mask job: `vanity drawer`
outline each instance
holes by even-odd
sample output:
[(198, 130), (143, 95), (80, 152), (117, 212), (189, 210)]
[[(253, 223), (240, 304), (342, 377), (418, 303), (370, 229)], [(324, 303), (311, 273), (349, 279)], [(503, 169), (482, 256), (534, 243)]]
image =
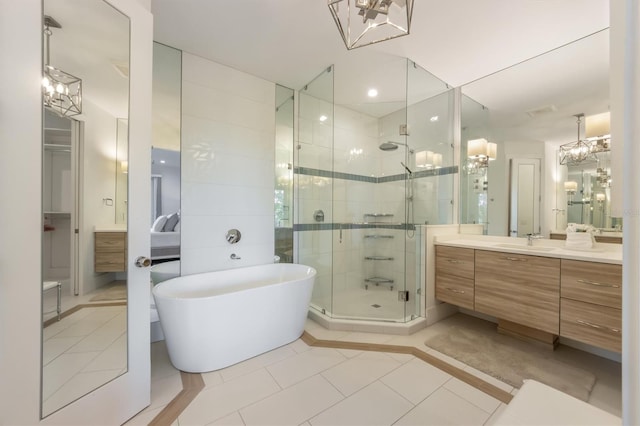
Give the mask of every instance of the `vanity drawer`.
[(561, 313), (560, 336), (568, 338), (616, 352), (621, 352), (621, 342), (622, 338), (621, 327), (621, 310), (603, 306), (562, 298), (561, 301)]
[(104, 252), (123, 251), (126, 245), (126, 233), (122, 232), (95, 232), (95, 250)]
[(474, 254), (475, 250), (473, 249), (462, 248), (443, 246), (436, 246), (436, 275), (442, 273), (469, 279), (474, 279)]
[(475, 310), (499, 318), (557, 335), (559, 331), (560, 277), (560, 259), (481, 250), (476, 250), (475, 265)]
[(561, 297), (595, 304), (607, 306), (612, 308), (621, 309), (622, 285), (622, 266), (620, 265), (568, 260), (563, 259), (561, 262)]
[(449, 303), (454, 305), (473, 310), (474, 308), (474, 282), (472, 279), (462, 278), (443, 273), (439, 273), (436, 278), (435, 295), (438, 300)]

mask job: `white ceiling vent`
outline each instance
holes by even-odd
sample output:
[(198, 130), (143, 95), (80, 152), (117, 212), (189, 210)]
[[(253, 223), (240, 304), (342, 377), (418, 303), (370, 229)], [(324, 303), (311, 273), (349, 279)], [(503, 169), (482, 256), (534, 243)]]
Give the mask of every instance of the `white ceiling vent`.
[(526, 114), (533, 118), (538, 117), (538, 116), (550, 113), (557, 111), (557, 107), (554, 105), (548, 105), (543, 107), (532, 110), (526, 111)]

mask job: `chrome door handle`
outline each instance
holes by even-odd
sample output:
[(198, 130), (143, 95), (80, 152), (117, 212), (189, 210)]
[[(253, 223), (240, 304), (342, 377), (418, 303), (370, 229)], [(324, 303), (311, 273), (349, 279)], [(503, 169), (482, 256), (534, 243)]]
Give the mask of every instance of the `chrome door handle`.
[(151, 264), (151, 259), (148, 258), (144, 256), (140, 256), (136, 258), (135, 262), (135, 266), (139, 268), (149, 267)]

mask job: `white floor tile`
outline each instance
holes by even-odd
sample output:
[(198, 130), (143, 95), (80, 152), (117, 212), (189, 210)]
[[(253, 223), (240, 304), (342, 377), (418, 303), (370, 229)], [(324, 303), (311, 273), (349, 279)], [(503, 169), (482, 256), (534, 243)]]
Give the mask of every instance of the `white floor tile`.
[(158, 407), (167, 405), (183, 389), (182, 380), (180, 374), (175, 374), (156, 381), (151, 383), (151, 399), (150, 406), (146, 409), (154, 409)]
[(90, 363), (82, 370), (83, 372), (107, 370), (122, 368), (126, 368), (127, 364), (127, 336), (125, 332), (107, 348), (103, 351)]
[(178, 418), (180, 426), (207, 424), (227, 416), (240, 409), (258, 401), (281, 390), (279, 386), (267, 371), (262, 369), (214, 387), (203, 389)]
[(493, 413), (500, 404), (500, 401), (470, 385), (456, 378), (452, 378), (443, 386), (448, 390), (461, 397), (489, 414)]
[(347, 349), (337, 349), (341, 354), (347, 358), (353, 358), (365, 352), (362, 351)]
[(90, 392), (96, 388), (118, 376), (121, 370), (111, 370), (109, 371), (104, 371), (74, 374), (68, 381), (55, 392), (43, 401), (43, 413), (48, 414), (64, 406)]
[(292, 348), (296, 353), (300, 353), (305, 352), (311, 349), (311, 346), (307, 345), (305, 342), (300, 339), (299, 339), (286, 346)]
[(65, 354), (61, 355), (44, 367), (43, 372), (43, 399), (46, 400), (55, 392), (94, 359), (100, 354), (97, 352), (95, 353), (87, 353)]
[(381, 379), (381, 381), (403, 396), (414, 404), (417, 404), (423, 400), (450, 379), (450, 375), (417, 358), (398, 368)]
[(221, 419), (214, 421), (208, 425), (225, 426), (246, 426), (243, 420), (238, 412), (234, 412), (234, 413)]
[(347, 359), (335, 349), (321, 348), (312, 348), (311, 350), (303, 352), (294, 357), (288, 358), (266, 368), (274, 377), (280, 386), (285, 388), (321, 372), (329, 368), (346, 360)]
[(489, 426), (495, 423), (495, 422), (506, 408), (508, 404), (501, 403), (498, 407), (492, 414), (489, 418), (485, 423), (485, 425)]
[(57, 337), (51, 338), (43, 342), (43, 365), (46, 365), (54, 359), (66, 351), (82, 339), (82, 336), (72, 336), (68, 337)]
[(179, 371), (172, 365), (167, 351), (165, 342), (162, 341), (151, 343), (151, 382), (179, 373)]
[(463, 425), (467, 426), (478, 425), (483, 425), (490, 416), (489, 414), (446, 389), (440, 388), (398, 421), (395, 425), (400, 426), (431, 425), (436, 425), (440, 426), (449, 425)]
[(134, 417), (125, 423), (123, 425), (132, 426), (145, 426), (149, 424), (165, 407), (157, 407), (149, 411), (145, 410), (139, 413)]
[(396, 353), (387, 353), (387, 355), (388, 355), (397, 361), (403, 364), (411, 361), (417, 358), (410, 354)]
[(315, 426), (326, 425), (336, 426), (341, 425), (390, 425), (414, 407), (413, 405), (388, 387), (377, 381), (311, 419), (310, 423)]
[(386, 354), (375, 352), (364, 352), (356, 357), (341, 363), (323, 372), (322, 375), (344, 395), (348, 396), (377, 380), (383, 376), (397, 368), (402, 364), (392, 358)]
[(224, 381), (228, 381), (235, 378), (249, 373), (265, 367), (298, 354), (292, 348), (287, 346), (284, 346), (270, 351), (247, 360), (223, 369), (219, 371), (221, 376)]
[(219, 371), (211, 371), (213, 372), (202, 373), (201, 375), (206, 387), (212, 387), (217, 386), (225, 382), (222, 378), (222, 376)]
[(316, 375), (239, 411), (246, 425), (298, 425), (303, 422), (335, 404), (344, 398), (331, 384), (319, 375)]

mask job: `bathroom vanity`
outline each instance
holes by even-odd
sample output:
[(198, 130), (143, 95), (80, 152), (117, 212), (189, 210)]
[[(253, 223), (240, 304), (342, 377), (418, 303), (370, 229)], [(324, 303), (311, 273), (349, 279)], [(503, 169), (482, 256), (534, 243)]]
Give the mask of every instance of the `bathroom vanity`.
[(96, 228), (94, 235), (94, 268), (95, 272), (115, 272), (126, 271), (127, 267), (126, 259), (127, 259), (126, 243), (127, 239), (127, 231), (121, 227), (115, 228)]
[(619, 244), (596, 244), (593, 249), (572, 250), (565, 247), (562, 241), (539, 240), (529, 247), (526, 240), (505, 237), (460, 236), (456, 238), (440, 237), (436, 240), (436, 270), (435, 289), (436, 299), (498, 318), (498, 331), (543, 342), (555, 347), (560, 336), (615, 352), (621, 352), (622, 250)]

